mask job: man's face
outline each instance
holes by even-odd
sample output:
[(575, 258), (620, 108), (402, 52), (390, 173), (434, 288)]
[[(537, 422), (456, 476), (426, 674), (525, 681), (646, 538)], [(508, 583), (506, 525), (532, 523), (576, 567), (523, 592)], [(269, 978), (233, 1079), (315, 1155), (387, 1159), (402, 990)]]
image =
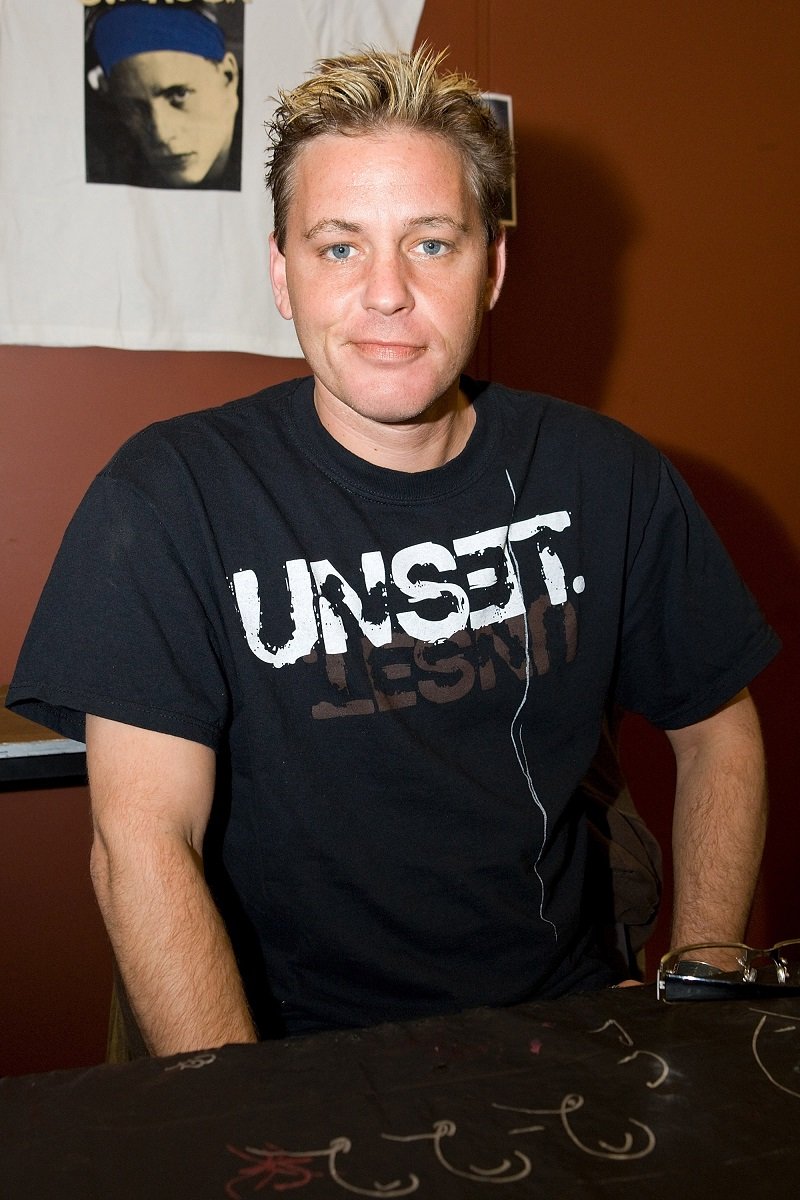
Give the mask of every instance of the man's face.
[(360, 419), (386, 424), (412, 423), (452, 403), (458, 395), (459, 377), (473, 351), (484, 311), (497, 299), (504, 265), (504, 239), (489, 247), (476, 200), (467, 187), (459, 154), (443, 138), (401, 128), (379, 135), (322, 135), (302, 148), (295, 166), (283, 255), (271, 238), (271, 272), (276, 303), (283, 317), (294, 320), (298, 338), (316, 379), (317, 407), (347, 408)]
[(178, 187), (195, 185), (206, 180), (210, 182), (224, 170), (229, 155), (238, 103), (238, 69), (235, 57), (229, 53), (219, 64), (190, 53), (173, 51), (153, 51), (132, 56), (120, 62), (112, 71), (109, 88), (123, 121), (140, 145), (149, 164), (161, 175), (168, 186)]

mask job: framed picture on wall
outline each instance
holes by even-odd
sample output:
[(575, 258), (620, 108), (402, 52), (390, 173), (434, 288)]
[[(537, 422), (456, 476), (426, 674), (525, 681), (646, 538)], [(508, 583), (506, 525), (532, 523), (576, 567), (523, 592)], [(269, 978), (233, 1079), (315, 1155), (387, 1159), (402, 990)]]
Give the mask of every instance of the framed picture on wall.
[[(507, 132), (513, 146), (514, 140), (512, 99), (509, 94), (489, 93), (483, 93), (483, 98), (490, 108), (496, 120)], [(515, 227), (517, 223), (515, 177), (513, 174), (510, 185), (505, 197), (501, 217), (502, 223), (508, 227)]]

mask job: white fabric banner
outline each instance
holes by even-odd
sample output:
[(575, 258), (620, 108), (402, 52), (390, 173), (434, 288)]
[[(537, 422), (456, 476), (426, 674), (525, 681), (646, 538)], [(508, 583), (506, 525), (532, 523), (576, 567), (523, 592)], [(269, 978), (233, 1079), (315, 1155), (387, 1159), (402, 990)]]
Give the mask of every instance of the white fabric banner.
[[(278, 88), (289, 89), (309, 73), (315, 60), (366, 45), (408, 49), (412, 45), (424, 0), (211, 0), (206, 7), (217, 16), (216, 29), (205, 17), (180, 54), (147, 55), (142, 48), (177, 49), (169, 39), (148, 42), (152, 29), (111, 29), (125, 9), (163, 9), (181, 25), (189, 0), (0, 0), (0, 342), (55, 346), (95, 345), (131, 349), (228, 350), (276, 356), (301, 356), (292, 326), (275, 311), (269, 284), (267, 238), (273, 222), (263, 176), (267, 141), (264, 128)], [(158, 129), (158, 151), (151, 149), (157, 123), (202, 104), (207, 80), (190, 73), (206, 71), (221, 97), (203, 136), (208, 146), (227, 122), (227, 143), (206, 175), (202, 147)], [(210, 23), (220, 51), (204, 47)], [(104, 42), (92, 31), (105, 19), (107, 30)], [(186, 78), (173, 70), (175, 63), (188, 64)], [(141, 65), (156, 62), (158, 69), (146, 74)], [(237, 127), (231, 148), (233, 114)]]

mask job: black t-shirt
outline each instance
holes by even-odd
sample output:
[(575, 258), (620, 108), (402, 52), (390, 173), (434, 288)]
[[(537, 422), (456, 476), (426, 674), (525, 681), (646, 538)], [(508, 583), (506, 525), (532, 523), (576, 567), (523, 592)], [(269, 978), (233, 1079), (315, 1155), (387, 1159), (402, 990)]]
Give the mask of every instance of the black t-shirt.
[(669, 729), (699, 721), (741, 689), (772, 658), (778, 644), (683, 481), (654, 447), (611, 419), (553, 399), (470, 382), (477, 424), (462, 454), (439, 469), (409, 474), (375, 467), (336, 444), (316, 419), (311, 381), (302, 379), (222, 407), (156, 424), (132, 439), (99, 475), (70, 525), (20, 658), (8, 701), (23, 713), (80, 739), (86, 712), (199, 741), (217, 750), (219, 785), (207, 854), (209, 875), (234, 939), (254, 1008), (265, 1026), (273, 1006), (288, 1030), (369, 1023), (600, 986), (609, 976), (593, 952), (592, 899), (584, 894), (586, 823), (576, 791), (594, 755), (604, 713), (615, 703)]

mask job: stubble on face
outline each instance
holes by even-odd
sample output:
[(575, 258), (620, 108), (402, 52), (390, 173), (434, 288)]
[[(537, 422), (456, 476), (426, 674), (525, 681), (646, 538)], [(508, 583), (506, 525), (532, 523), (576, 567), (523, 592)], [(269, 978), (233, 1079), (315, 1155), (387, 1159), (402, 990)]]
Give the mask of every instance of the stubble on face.
[(488, 247), (476, 200), (467, 186), (459, 153), (443, 138), (398, 128), (379, 135), (322, 135), (303, 148), (296, 162), (283, 256), (272, 241), (271, 257), (276, 301), (283, 315), (294, 320), (298, 337), (316, 380), (316, 403), (321, 419), (340, 441), (358, 435), (363, 450), (371, 441), (412, 447), (438, 440), (451, 458), (454, 444), (466, 440), (473, 418), (459, 385), (460, 376), (474, 349), (484, 312), (494, 303), (502, 274), (503, 246)]

